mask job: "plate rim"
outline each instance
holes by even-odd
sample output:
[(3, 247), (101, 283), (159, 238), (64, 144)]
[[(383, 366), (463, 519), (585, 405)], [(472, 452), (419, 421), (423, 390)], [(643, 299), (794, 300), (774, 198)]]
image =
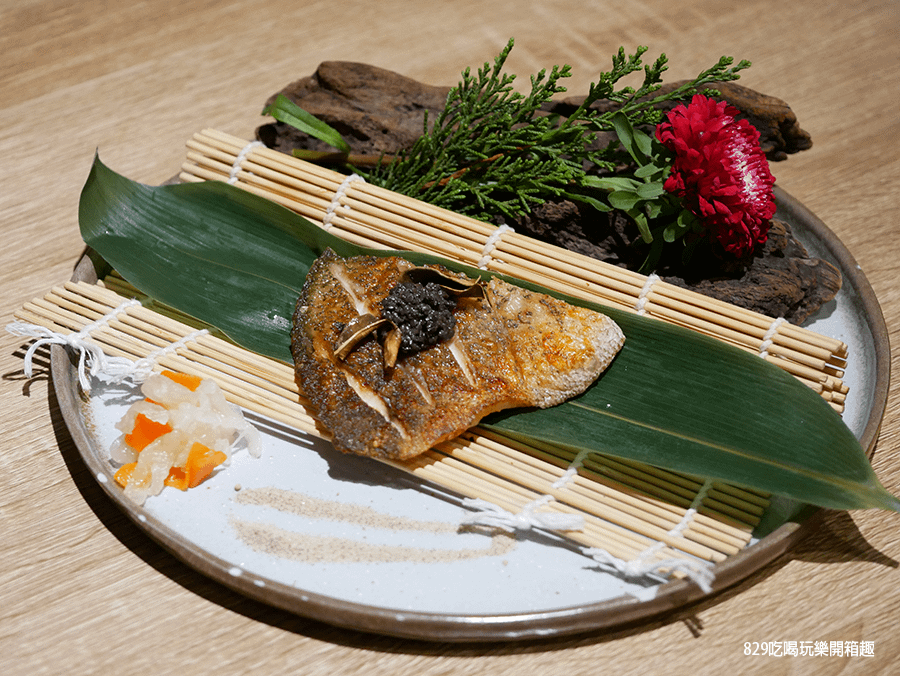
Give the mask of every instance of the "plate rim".
[[(718, 595), (746, 579), (788, 551), (813, 528), (824, 510), (806, 506), (798, 515), (752, 545), (715, 566), (716, 577), (709, 594), (685, 579), (660, 584), (654, 599), (640, 600), (627, 596), (586, 604), (542, 611), (493, 614), (442, 613), (393, 609), (351, 602), (244, 573), (235, 574), (233, 565), (205, 551), (140, 508), (126, 507), (106, 476), (107, 471), (96, 459), (91, 436), (82, 413), (83, 402), (77, 388), (77, 373), (66, 349), (55, 344), (51, 348), (51, 375), (63, 419), (83, 461), (112, 502), (155, 542), (191, 568), (241, 594), (286, 611), (343, 628), (401, 638), (462, 643), (545, 639), (581, 633), (603, 632), (651, 619)], [(874, 400), (859, 440), (870, 460), (874, 453), (886, 407), (890, 375), (890, 351), (887, 328), (879, 302), (863, 271), (837, 236), (803, 204), (776, 185), (775, 196), (779, 214), (804, 224), (836, 260), (845, 278), (859, 297), (874, 344), (875, 366)], [(87, 250), (77, 262), (71, 280), (96, 282), (97, 275)]]

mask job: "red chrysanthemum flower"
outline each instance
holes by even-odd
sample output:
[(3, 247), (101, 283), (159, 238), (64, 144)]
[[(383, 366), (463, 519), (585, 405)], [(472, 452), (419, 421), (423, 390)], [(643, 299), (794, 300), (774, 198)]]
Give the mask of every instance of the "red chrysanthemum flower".
[(666, 119), (657, 126), (656, 138), (676, 156), (670, 174), (664, 184), (664, 190), (682, 199), (684, 206), (698, 218), (710, 239), (718, 241), (726, 250), (739, 258), (752, 251), (756, 245), (766, 241), (771, 219), (776, 209), (772, 189), (774, 182), (765, 157), (759, 146), (759, 132), (746, 121), (734, 118), (740, 111), (724, 102), (717, 102), (702, 95), (695, 95), (689, 105), (680, 105), (669, 112)]

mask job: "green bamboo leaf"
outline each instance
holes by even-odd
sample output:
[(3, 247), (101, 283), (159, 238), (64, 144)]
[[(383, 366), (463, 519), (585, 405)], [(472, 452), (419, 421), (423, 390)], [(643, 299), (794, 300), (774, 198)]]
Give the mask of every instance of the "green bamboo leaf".
[(540, 411), (541, 415), (497, 414), (486, 424), (517, 438), (541, 440), (577, 451), (586, 449), (791, 497), (801, 502), (838, 509), (883, 508), (900, 512), (900, 502), (881, 486), (855, 437), (826, 402), (791, 376), (753, 355), (739, 352), (686, 329), (607, 309), (626, 334), (626, 343), (616, 361), (593, 388), (565, 405)]
[(79, 208), (82, 239), (134, 285), (159, 302), (172, 306), (214, 327), (248, 349), (290, 363), (289, 332), (294, 306), (310, 264), (327, 245), (339, 252), (346, 244), (278, 205), (217, 181), (153, 188), (133, 182), (107, 168), (97, 158), (86, 182)]
[(341, 136), (339, 132), (329, 125), (298, 106), (283, 94), (279, 94), (271, 105), (264, 107), (263, 115), (269, 115), (279, 121), (292, 126), (332, 146), (345, 153), (349, 153), (351, 149), (349, 145)]
[[(589, 449), (703, 477), (784, 495), (797, 501), (841, 509), (877, 507), (900, 511), (900, 503), (879, 484), (861, 447), (839, 416), (815, 392), (764, 360), (689, 330), (567, 297), (570, 302), (611, 314), (626, 334), (625, 345), (612, 366), (581, 396), (552, 409), (511, 411), (491, 416), (484, 424), (505, 434), (557, 444), (574, 450)], [(144, 293), (212, 325), (246, 348), (290, 363), (289, 324), (297, 295), (312, 261), (327, 246), (344, 256), (365, 253), (394, 256), (397, 252), (373, 252), (339, 240), (285, 208), (232, 186), (215, 182), (156, 187), (137, 184), (113, 172), (96, 160), (82, 194), (79, 213), (83, 240)], [(413, 263), (440, 262), (474, 276), (488, 273), (424, 254), (403, 252)], [(520, 280), (509, 280), (541, 292), (549, 291)]]

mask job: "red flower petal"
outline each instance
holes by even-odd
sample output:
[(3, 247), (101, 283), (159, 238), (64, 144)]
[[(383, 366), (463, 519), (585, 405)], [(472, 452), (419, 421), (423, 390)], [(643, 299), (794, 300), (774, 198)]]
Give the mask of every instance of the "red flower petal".
[(656, 128), (657, 139), (675, 155), (670, 175), (664, 183), (664, 189), (682, 199), (685, 207), (699, 219), (710, 239), (719, 242), (725, 250), (739, 256), (749, 253), (759, 244), (765, 242), (775, 207), (772, 189), (774, 182), (766, 159), (759, 146), (759, 132), (745, 120), (736, 120), (738, 110), (723, 101), (719, 102), (702, 95), (695, 95), (690, 104), (676, 106)]

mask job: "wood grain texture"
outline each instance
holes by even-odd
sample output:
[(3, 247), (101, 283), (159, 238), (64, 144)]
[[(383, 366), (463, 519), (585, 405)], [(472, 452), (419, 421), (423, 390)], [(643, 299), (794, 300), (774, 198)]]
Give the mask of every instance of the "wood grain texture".
[[(573, 3), (560, 0), (410, 3), (399, 0), (295, 3), (283, 0), (110, 3), (93, 0), (2, 0), (0, 8), (0, 222), (4, 238), (0, 283), (4, 325), (18, 306), (68, 278), (81, 248), (76, 203), (96, 150), (111, 168), (139, 181), (158, 184), (178, 172), (190, 134), (210, 126), (248, 139), (259, 122), (262, 104), (270, 94), (330, 58), (372, 63), (432, 84), (454, 84), (462, 68), (492, 59), (510, 37), (517, 38), (508, 69), (523, 76), (560, 62), (573, 65), (570, 93), (584, 92), (621, 44), (630, 50), (641, 43), (670, 57), (672, 80), (690, 76), (725, 53), (754, 62), (740, 82), (788, 102), (815, 143), (812, 149), (772, 166), (779, 184), (817, 214), (845, 243), (870, 280), (883, 309), (893, 344), (900, 344), (900, 123), (896, 112), (900, 87), (900, 4), (886, 0), (857, 3), (806, 0), (724, 3), (707, 0)], [(451, 646), (365, 635), (290, 615), (245, 599), (203, 578), (160, 549), (121, 515), (87, 474), (56, 408), (44, 351), (32, 380), (22, 376), (21, 340), (3, 332), (0, 353), (0, 548), (0, 674), (102, 674), (441, 674), (701, 674), (726, 671), (743, 674), (892, 674), (900, 660), (900, 638), (895, 630), (900, 610), (900, 519), (878, 512), (828, 513), (800, 546), (732, 591), (654, 623), (618, 632), (519, 645)], [(743, 655), (745, 641), (875, 641), (875, 657), (755, 657)], [(874, 465), (885, 486), (900, 494), (900, 396), (893, 384)]]

